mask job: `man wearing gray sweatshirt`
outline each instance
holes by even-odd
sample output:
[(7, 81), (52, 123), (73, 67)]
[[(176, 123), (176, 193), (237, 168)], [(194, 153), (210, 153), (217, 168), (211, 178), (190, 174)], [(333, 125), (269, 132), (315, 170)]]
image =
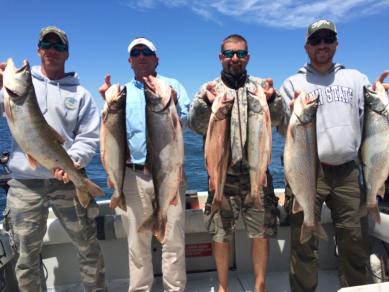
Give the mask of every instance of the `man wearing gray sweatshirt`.
[[(305, 49), (310, 61), (294, 75), (285, 80), (280, 90), (282, 95), (288, 102), (294, 98), (296, 92), (305, 92), (310, 96), (319, 96), (319, 103), (316, 118), (318, 155), (320, 163), (320, 168), (317, 183), (316, 210), (320, 210), (324, 201), (331, 210), (339, 254), (339, 266), (338, 270), (341, 287), (367, 284), (367, 263), (368, 259), (367, 222), (366, 216), (362, 217), (359, 211), (363, 200), (363, 195), (359, 183), (360, 172), (356, 160), (361, 142), (364, 107), (363, 87), (369, 85), (369, 79), (357, 70), (347, 69), (342, 65), (333, 63), (333, 59), (338, 45), (337, 31), (334, 23), (327, 20), (319, 20), (309, 26), (306, 38)], [(291, 291), (314, 292), (318, 284), (318, 237), (312, 237), (308, 242), (301, 244), (299, 240), (300, 230), (303, 220), (303, 213), (291, 214), (293, 195), (290, 187), (286, 185), (286, 192), (287, 200), (286, 207), (290, 214), (291, 232), (291, 250), (289, 272)]]
[[(74, 184), (70, 183), (66, 172), (60, 168), (50, 171), (40, 166), (34, 169), (30, 165), (25, 154), (14, 139), (8, 165), (11, 171), (12, 178), (8, 183), (10, 187), (7, 196), (7, 208), (6, 219), (10, 223), (15, 246), (18, 256), (15, 271), (20, 291), (43, 291), (40, 272), (40, 254), (45, 233), (47, 228), (48, 208), (52, 207), (55, 214), (78, 250), (81, 279), (85, 291), (105, 291), (105, 268), (101, 249), (97, 240), (95, 219), (99, 211), (95, 201), (92, 197), (87, 208), (83, 208), (76, 198)], [(39, 36), (38, 53), (41, 59), (41, 66), (34, 66), (31, 70), (32, 79), (38, 103), (41, 111), (48, 124), (56, 130), (64, 139), (63, 146), (77, 167), (84, 168), (91, 160), (96, 151), (99, 141), (99, 134), (100, 116), (96, 105), (90, 93), (80, 85), (77, 74), (73, 72), (65, 73), (65, 63), (69, 56), (69, 45), (68, 38), (65, 32), (58, 28), (51, 26), (42, 29)], [(0, 89), (3, 85), (1, 72), (5, 69), (5, 64), (0, 64)], [(0, 90), (0, 114), (2, 115), (3, 96)]]

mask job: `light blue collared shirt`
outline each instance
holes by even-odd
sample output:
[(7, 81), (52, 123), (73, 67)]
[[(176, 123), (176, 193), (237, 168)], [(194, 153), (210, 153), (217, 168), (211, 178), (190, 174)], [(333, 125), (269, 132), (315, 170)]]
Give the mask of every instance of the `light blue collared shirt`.
[[(144, 94), (144, 84), (134, 79), (133, 79), (125, 85), (127, 89), (126, 110), (126, 126), (128, 143), (130, 150), (132, 163), (144, 165), (147, 153), (146, 140), (146, 102)], [(177, 93), (177, 111), (180, 118), (183, 128), (186, 127), (190, 100), (185, 89), (177, 80), (158, 75), (157, 78), (162, 80), (171, 86)]]

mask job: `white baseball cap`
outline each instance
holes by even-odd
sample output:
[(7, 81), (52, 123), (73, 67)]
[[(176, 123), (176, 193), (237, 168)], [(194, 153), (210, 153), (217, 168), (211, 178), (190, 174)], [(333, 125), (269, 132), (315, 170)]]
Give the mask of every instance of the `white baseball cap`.
[(149, 48), (149, 49), (155, 53), (156, 52), (156, 48), (152, 42), (143, 37), (142, 37), (134, 39), (129, 45), (128, 48), (128, 53), (131, 53), (131, 51), (135, 46), (140, 45), (144, 45)]

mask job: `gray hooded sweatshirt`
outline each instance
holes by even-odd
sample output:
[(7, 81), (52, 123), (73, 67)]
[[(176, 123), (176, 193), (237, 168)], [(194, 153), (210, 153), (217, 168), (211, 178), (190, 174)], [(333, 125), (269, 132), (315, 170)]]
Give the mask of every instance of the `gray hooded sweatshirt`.
[[(41, 110), (48, 124), (52, 127), (64, 138), (65, 142), (63, 146), (74, 162), (80, 163), (81, 167), (85, 167), (91, 160), (96, 151), (99, 141), (99, 133), (100, 117), (98, 109), (90, 93), (80, 85), (76, 72), (66, 73), (61, 80), (50, 80), (42, 74), (40, 66), (34, 66), (31, 71), (33, 83), (37, 99)], [(16, 142), (12, 138), (12, 151), (8, 165), (11, 171), (12, 177), (18, 179), (48, 179), (53, 178), (51, 171), (47, 170), (40, 165), (34, 170), (29, 164), (25, 154), (20, 148)], [(0, 97), (0, 106), (3, 102), (3, 96), (1, 92)]]
[(316, 117), (318, 152), (319, 160), (323, 163), (334, 165), (339, 165), (356, 159), (361, 142), (363, 121), (364, 105), (363, 86), (369, 86), (369, 82), (368, 77), (356, 70), (350, 69), (346, 69), (342, 64), (334, 64), (333, 68), (326, 75), (319, 74), (311, 65), (307, 64), (299, 69), (298, 73), (285, 80), (280, 91), (286, 102), (293, 98), (296, 91), (303, 91), (312, 96), (319, 95), (319, 104)]

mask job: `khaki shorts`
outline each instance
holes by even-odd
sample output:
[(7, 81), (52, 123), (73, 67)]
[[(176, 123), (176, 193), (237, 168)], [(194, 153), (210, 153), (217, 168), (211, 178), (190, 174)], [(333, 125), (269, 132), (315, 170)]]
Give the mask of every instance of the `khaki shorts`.
[(264, 203), (265, 207), (262, 211), (256, 208), (253, 202), (247, 200), (250, 187), (248, 174), (236, 175), (227, 175), (221, 211), (211, 216), (211, 203), (213, 198), (213, 194), (209, 192), (208, 202), (204, 211), (206, 228), (213, 236), (213, 241), (218, 242), (231, 242), (235, 226), (240, 214), (242, 215), (242, 219), (249, 238), (273, 238), (277, 236), (279, 210), (277, 208), (278, 197), (275, 197), (271, 174), (267, 171), (267, 187), (263, 188), (264, 196)]

